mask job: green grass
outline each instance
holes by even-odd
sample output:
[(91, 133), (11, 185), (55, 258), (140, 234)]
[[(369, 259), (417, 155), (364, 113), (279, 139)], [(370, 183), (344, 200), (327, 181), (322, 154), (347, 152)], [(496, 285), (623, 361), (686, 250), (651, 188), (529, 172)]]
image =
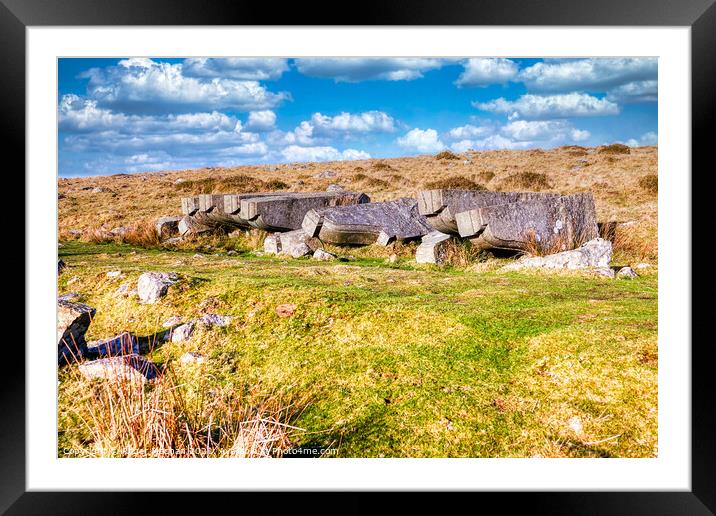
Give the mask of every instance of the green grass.
[[(58, 252), (69, 268), (59, 277), (59, 293), (76, 292), (98, 311), (87, 338), (107, 337), (125, 330), (148, 336), (161, 330), (161, 323), (170, 316), (195, 317), (203, 310), (236, 317), (230, 327), (199, 331), (189, 343), (163, 345), (151, 357), (160, 364), (173, 361), (186, 351), (197, 351), (207, 356), (201, 375), (206, 388), (239, 385), (261, 392), (281, 392), (303, 403), (293, 424), (303, 429), (296, 445), (315, 444), (337, 448), (340, 457), (649, 457), (657, 454), (657, 276), (653, 274), (630, 281), (567, 275), (486, 272), (418, 267), (406, 258), (391, 266), (382, 259), (361, 258), (345, 263), (257, 257), (245, 252), (233, 257), (143, 249), (113, 244), (93, 245), (69, 241)], [(184, 280), (156, 305), (142, 305), (136, 300), (112, 295), (121, 283), (136, 284), (137, 276), (148, 270), (177, 271)], [(88, 438), (74, 414), (82, 411), (76, 380), (61, 371), (59, 415), (60, 446), (83, 445)], [(291, 318), (278, 318), (274, 308), (284, 302), (299, 306)], [(195, 382), (196, 371), (176, 365), (179, 380)], [(112, 279), (105, 276), (110, 270), (122, 270), (123, 277)]]

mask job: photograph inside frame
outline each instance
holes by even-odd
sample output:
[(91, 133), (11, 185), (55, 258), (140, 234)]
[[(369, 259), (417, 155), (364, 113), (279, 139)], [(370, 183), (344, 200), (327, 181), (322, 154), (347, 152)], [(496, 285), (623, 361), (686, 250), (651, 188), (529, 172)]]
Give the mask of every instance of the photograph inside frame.
[(58, 140), (57, 457), (285, 458), (516, 457), (520, 458), (658, 457), (658, 292), (658, 61), (655, 57), (653, 58), (412, 57), (58, 58), (57, 125)]

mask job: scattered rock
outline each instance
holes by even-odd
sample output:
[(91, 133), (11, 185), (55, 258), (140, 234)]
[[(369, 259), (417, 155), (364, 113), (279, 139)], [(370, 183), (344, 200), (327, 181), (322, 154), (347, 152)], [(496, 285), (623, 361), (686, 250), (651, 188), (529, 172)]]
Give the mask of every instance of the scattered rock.
[(631, 267), (627, 266), (628, 267), (623, 267), (616, 273), (616, 277), (622, 279), (633, 279), (637, 277), (638, 276), (637, 274)]
[(148, 304), (154, 303), (166, 294), (169, 287), (175, 284), (178, 280), (178, 276), (176, 273), (154, 272), (146, 272), (139, 277), (137, 288), (139, 297), (141, 302)]
[(438, 231), (432, 231), (423, 237), (416, 251), (416, 262), (420, 264), (443, 264), (447, 255), (447, 246), (452, 236)]
[(201, 364), (205, 362), (205, 357), (199, 353), (193, 352), (185, 352), (180, 358), (180, 362), (183, 364)]
[(57, 330), (58, 352), (58, 363), (62, 364), (70, 361), (72, 357), (78, 358), (82, 353), (85, 346), (85, 334), (96, 312), (96, 309), (85, 304), (61, 300), (57, 301)]
[(320, 179), (332, 178), (336, 176), (336, 172), (332, 170), (326, 170), (324, 171), (319, 173), (314, 176), (315, 178)]
[(86, 346), (86, 355), (94, 357), (98, 357), (115, 356), (139, 353), (139, 347), (138, 342), (135, 336), (128, 332), (124, 332), (114, 337), (88, 342)]
[(615, 273), (614, 270), (608, 267), (604, 267), (600, 268), (597, 268), (592, 271), (594, 275), (602, 277), (613, 278), (615, 277)]
[(292, 316), (297, 308), (297, 305), (293, 304), (281, 304), (276, 307), (276, 312), (279, 317), (286, 318)]
[(72, 229), (68, 231), (70, 235), (71, 235), (76, 238), (80, 238), (81, 237), (83, 233), (81, 230), (77, 229)]
[(334, 260), (337, 256), (333, 254), (322, 249), (317, 249), (313, 254), (313, 259), (324, 261)]
[(652, 265), (648, 263), (640, 263), (636, 265), (635, 264), (634, 269), (638, 270), (642, 270), (647, 269), (652, 267)]
[(305, 243), (300, 243), (295, 245), (290, 248), (289, 254), (294, 258), (298, 258), (303, 257), (309, 255), (312, 251), (310, 247)]
[(225, 327), (229, 325), (234, 317), (215, 314), (205, 314), (196, 321), (205, 326), (209, 327), (216, 326), (221, 327)]
[(336, 192), (345, 191), (345, 187), (341, 185), (337, 184), (329, 184), (326, 189), (327, 192)]
[(268, 236), (264, 241), (264, 252), (270, 254), (289, 255), (296, 258), (312, 253), (315, 248), (315, 245), (310, 236), (305, 233), (302, 229), (281, 233), (276, 233)]
[(183, 342), (188, 340), (192, 337), (195, 327), (194, 321), (190, 321), (175, 328), (169, 332), (168, 336), (170, 340), (174, 343)]
[(110, 271), (106, 273), (106, 276), (109, 278), (116, 278), (120, 276), (122, 274), (121, 271), (117, 270), (118, 271)]
[(110, 233), (114, 236), (123, 236), (131, 229), (125, 226), (120, 226), (110, 230)]
[(82, 375), (90, 379), (103, 379), (116, 382), (142, 382), (156, 378), (160, 374), (156, 365), (141, 355), (135, 354), (126, 355), (104, 358), (80, 364), (78, 368)]
[(59, 296), (57, 300), (66, 301), (75, 301), (80, 298), (80, 293), (71, 292)]
[(608, 268), (612, 253), (612, 245), (610, 241), (601, 238), (597, 238), (589, 241), (577, 249), (562, 252), (542, 257), (524, 257), (502, 268), (505, 271), (529, 268), (560, 269), (581, 269), (593, 267), (602, 268)]
[(61, 274), (63, 271), (67, 266), (65, 262), (61, 259), (59, 259), (58, 262), (58, 274)]
[(238, 252), (235, 250), (229, 250), (227, 253), (228, 256), (234, 256), (238, 255)]

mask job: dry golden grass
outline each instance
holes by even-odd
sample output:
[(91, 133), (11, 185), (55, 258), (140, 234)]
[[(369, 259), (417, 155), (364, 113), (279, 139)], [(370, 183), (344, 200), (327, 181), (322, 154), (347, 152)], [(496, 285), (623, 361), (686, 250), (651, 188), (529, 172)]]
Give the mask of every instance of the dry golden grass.
[[(471, 181), (492, 190), (498, 190), (526, 174), (537, 174), (539, 179), (525, 184), (521, 189), (545, 189), (566, 194), (584, 191), (594, 192), (598, 221), (630, 222), (632, 230), (644, 237), (644, 248), (654, 248), (648, 259), (656, 261), (657, 189), (640, 185), (641, 178), (657, 175), (658, 151), (656, 147), (627, 148), (628, 153), (613, 145), (597, 148), (570, 146), (547, 150), (499, 150), (463, 153), (464, 161), (446, 159), (436, 160), (434, 156), (425, 156), (372, 160), (194, 169), (181, 171), (143, 173), (83, 178), (62, 178), (58, 180), (59, 238), (67, 240), (75, 238), (69, 230), (89, 231), (108, 230), (118, 226), (129, 226), (137, 222), (180, 213), (181, 197), (200, 192), (227, 192), (268, 189), (284, 189), (292, 191), (323, 191), (331, 182), (368, 193), (375, 202), (413, 195), (426, 184), (438, 181)], [(327, 178), (321, 174), (330, 170), (336, 174)], [(102, 192), (94, 193), (92, 188), (102, 188)]]

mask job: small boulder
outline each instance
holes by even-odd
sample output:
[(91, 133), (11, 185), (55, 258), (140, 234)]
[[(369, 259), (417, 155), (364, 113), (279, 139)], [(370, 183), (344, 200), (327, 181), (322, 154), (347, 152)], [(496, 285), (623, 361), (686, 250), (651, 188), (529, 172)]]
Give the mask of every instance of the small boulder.
[(139, 277), (137, 288), (139, 297), (141, 303), (150, 304), (154, 303), (166, 294), (169, 287), (175, 284), (178, 280), (178, 276), (176, 273), (154, 272), (146, 272)]
[(193, 352), (186, 352), (179, 359), (182, 364), (201, 364), (205, 362), (205, 357), (199, 353)]
[(652, 267), (652, 265), (648, 263), (640, 263), (634, 266), (635, 271), (636, 270), (643, 270), (648, 269)]
[(163, 322), (162, 326), (165, 328), (171, 328), (179, 325), (182, 323), (182, 319), (177, 316), (173, 316)]
[(79, 299), (80, 297), (80, 293), (71, 292), (59, 296), (57, 300), (66, 301), (75, 301)]
[(162, 217), (156, 220), (155, 225), (156, 232), (160, 239), (164, 239), (178, 235), (179, 231), (178, 225), (182, 218), (180, 217)]
[(324, 261), (327, 261), (336, 259), (336, 255), (333, 254), (322, 249), (317, 249), (313, 254), (313, 259)]
[(319, 173), (314, 177), (320, 179), (332, 178), (336, 176), (336, 172), (332, 170), (326, 170), (324, 171)]
[(130, 355), (115, 356), (82, 363), (78, 368), (81, 374), (90, 379), (102, 379), (114, 382), (143, 382), (154, 379), (159, 375), (159, 371), (155, 364), (139, 354), (128, 354)]
[(336, 192), (345, 191), (345, 187), (341, 185), (337, 184), (329, 184), (326, 189), (327, 192)]
[(106, 276), (109, 278), (116, 278), (120, 276), (122, 274), (121, 271), (117, 270), (118, 271), (110, 271), (106, 273)]
[(608, 267), (604, 267), (602, 268), (597, 268), (592, 271), (594, 275), (601, 277), (614, 278), (615, 274), (614, 270)]
[(229, 325), (234, 317), (215, 314), (204, 314), (197, 322), (205, 326), (210, 327), (216, 326), (221, 327), (225, 327)]
[(635, 278), (638, 276), (636, 272), (630, 267), (626, 266), (628, 267), (623, 267), (616, 273), (616, 277), (620, 279), (630, 279), (630, 280)]
[(509, 271), (530, 268), (557, 269), (583, 269), (595, 267), (598, 268), (608, 268), (611, 260), (612, 252), (612, 245), (610, 241), (600, 238), (596, 238), (587, 242), (580, 247), (576, 249), (545, 256), (524, 257), (502, 268), (502, 270)]
[(268, 254), (275, 254), (273, 255), (279, 254), (281, 250), (280, 243), (280, 239), (279, 234), (273, 234), (267, 236), (264, 240), (264, 252)]
[(298, 258), (306, 256), (311, 254), (311, 248), (305, 243), (299, 243), (294, 245), (290, 248), (289, 253), (293, 258)]
[(169, 337), (172, 343), (183, 342), (189, 340), (192, 336), (194, 331), (195, 325), (194, 321), (190, 321), (175, 328), (169, 332)]
[(421, 243), (416, 250), (416, 262), (420, 264), (443, 264), (447, 256), (447, 247), (452, 236), (438, 231), (433, 231), (422, 237)]

